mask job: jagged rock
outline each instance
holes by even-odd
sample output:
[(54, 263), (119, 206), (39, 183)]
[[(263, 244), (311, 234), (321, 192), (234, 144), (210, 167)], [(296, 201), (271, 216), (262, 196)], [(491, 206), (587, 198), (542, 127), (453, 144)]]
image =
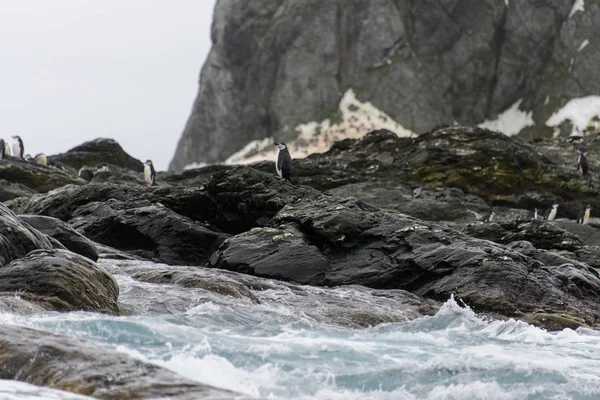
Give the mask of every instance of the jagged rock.
[[(253, 204), (255, 213), (262, 209), (263, 219), (254, 214), (252, 220), (266, 222), (278, 231), (260, 231), (241, 234), (228, 239), (211, 259), (211, 266), (271, 277), (325, 286), (359, 284), (374, 288), (403, 289), (419, 295), (444, 301), (452, 294), (464, 300), (476, 310), (532, 319), (537, 309), (544, 309), (546, 314), (567, 315), (573, 325), (581, 319), (591, 326), (597, 324), (600, 317), (600, 278), (590, 267), (576, 261), (545, 266), (539, 261), (510, 248), (426, 223), (394, 212), (381, 210), (351, 198), (343, 199), (318, 193), (308, 193), (295, 186), (282, 186), (283, 195), (270, 202), (266, 200), (273, 184), (271, 177), (240, 169), (227, 172), (210, 183), (209, 187), (223, 188), (219, 197), (220, 213), (242, 217), (237, 199), (243, 199), (244, 204)], [(317, 259), (317, 269), (300, 269), (296, 265), (309, 265)], [(308, 250), (297, 252), (294, 261), (281, 262), (299, 248)], [(275, 217), (269, 216), (276, 208), (281, 208)], [(265, 209), (267, 202), (273, 209)], [(580, 287), (579, 282), (585, 283), (585, 287)]]
[(143, 200), (135, 200), (121, 201), (112, 199), (106, 202), (93, 202), (78, 208), (69, 221), (72, 226), (94, 241), (147, 258), (171, 264), (194, 265), (203, 265), (220, 244), (228, 235), (218, 233), (200, 223), (178, 214), (159, 203), (153, 203)]
[(93, 261), (98, 261), (98, 254), (93, 243), (83, 235), (76, 231), (63, 221), (51, 217), (32, 215), (19, 215), (19, 219), (27, 223), (39, 231), (55, 239), (67, 249), (90, 259)]
[(50, 163), (58, 162), (69, 166), (77, 170), (84, 166), (95, 167), (102, 163), (106, 163), (112, 166), (122, 167), (130, 170), (143, 172), (143, 163), (127, 154), (123, 149), (114, 139), (100, 138), (82, 144), (73, 148), (65, 153), (48, 157)]
[(0, 190), (0, 201), (6, 201), (21, 196), (29, 196), (33, 193), (44, 193), (57, 188), (70, 184), (80, 184), (85, 183), (79, 179), (75, 175), (50, 166), (44, 166), (11, 157), (0, 160), (0, 182), (3, 186)]
[(530, 111), (534, 125), (525, 130), (530, 137), (551, 136), (551, 129), (544, 124), (550, 115), (572, 98), (598, 94), (600, 90), (594, 67), (600, 62), (600, 46), (587, 39), (596, 37), (596, 23), (600, 17), (600, 5), (596, 2), (586, 3), (585, 12), (571, 12), (576, 0), (551, 0), (539, 2), (504, 2), (497, 0), (469, 0), (448, 4), (433, 0), (412, 1), (360, 0), (302, 1), (260, 0), (250, 3), (240, 0), (218, 0), (215, 7), (212, 29), (213, 47), (202, 69), (198, 95), (170, 166), (170, 170), (179, 170), (193, 162), (221, 162), (251, 141), (272, 137), (287, 141), (297, 137), (296, 126), (312, 121), (337, 120), (340, 95), (352, 88), (360, 100), (370, 102), (404, 126), (420, 134), (442, 124), (477, 124), (494, 118), (517, 102), (523, 111)]
[(127, 398), (150, 399), (164, 398), (185, 400), (202, 399), (244, 399), (242, 395), (222, 389), (218, 389), (189, 380), (156, 365), (136, 360), (124, 354), (105, 347), (100, 347), (82, 341), (18, 326), (0, 325), (0, 379), (8, 379), (25, 381), (36, 385), (54, 388), (104, 399), (123, 399)]
[(48, 237), (24, 223), (11, 211), (4, 204), (0, 203), (0, 268), (8, 264), (12, 261), (26, 256), (29, 252), (40, 249), (52, 250), (55, 247)]
[(17, 259), (6, 265), (0, 266), (0, 292), (17, 293), (24, 299), (38, 304), (47, 309), (62, 311), (73, 311), (80, 310), (116, 314), (120, 313), (117, 301), (119, 290), (118, 286), (110, 274), (87, 258), (78, 255), (65, 250), (34, 250), (24, 257)]

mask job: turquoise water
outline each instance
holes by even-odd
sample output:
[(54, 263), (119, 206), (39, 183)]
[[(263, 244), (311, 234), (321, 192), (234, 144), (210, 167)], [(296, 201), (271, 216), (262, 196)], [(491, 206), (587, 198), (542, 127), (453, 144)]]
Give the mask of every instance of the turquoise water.
[[(173, 285), (163, 285), (138, 282), (126, 274), (119, 274), (124, 268), (103, 261), (120, 283), (122, 308), (144, 315), (115, 317), (89, 313), (46, 313), (27, 316), (0, 314), (0, 323), (25, 325), (109, 346), (137, 358), (158, 364), (197, 381), (259, 397), (276, 399), (600, 399), (600, 332), (583, 329), (550, 333), (515, 320), (493, 321), (481, 317), (449, 298), (436, 315), (402, 323), (391, 323), (360, 329), (343, 327), (313, 316), (304, 307), (281, 300), (296, 295), (283, 286), (260, 291), (260, 304)], [(365, 295), (365, 291), (350, 287), (333, 291), (341, 298), (360, 298), (365, 307), (390, 307)], [(302, 295), (306, 301), (327, 289), (306, 288)], [(0, 398), (8, 385), (0, 380)], [(39, 398), (24, 394), (10, 399)]]

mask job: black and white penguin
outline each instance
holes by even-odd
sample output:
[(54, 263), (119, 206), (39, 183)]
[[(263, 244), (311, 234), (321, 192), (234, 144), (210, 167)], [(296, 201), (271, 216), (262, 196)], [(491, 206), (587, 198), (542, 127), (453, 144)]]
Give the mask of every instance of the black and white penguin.
[(589, 172), (589, 163), (587, 157), (587, 150), (586, 148), (582, 146), (578, 146), (577, 150), (579, 155), (578, 158), (578, 167), (579, 173), (583, 176), (587, 176)]
[(293, 182), (291, 179), (292, 159), (286, 144), (282, 143), (274, 143), (274, 145), (278, 147), (278, 152), (276, 162), (275, 164), (277, 173), (280, 178), (286, 179), (293, 184)]
[(87, 167), (83, 167), (79, 170), (78, 175), (79, 177), (89, 182), (91, 181), (94, 175), (94, 172), (88, 168)]
[(96, 170), (96, 172), (107, 172), (109, 171), (109, 167), (108, 164), (104, 163), (100, 163), (102, 164), (97, 165)]
[(11, 150), (10, 146), (8, 142), (4, 141), (4, 156), (11, 156)]
[(47, 166), (48, 162), (47, 163), (47, 158), (44, 153), (40, 153), (35, 156), (35, 163), (43, 166)]
[(25, 154), (23, 157), (23, 159), (27, 162), (33, 162), (34, 160), (31, 156), (30, 154)]
[(584, 209), (584, 210), (579, 213), (576, 220), (577, 224), (586, 224), (590, 221), (589, 220), (591, 209), (590, 205), (587, 205)]
[(151, 160), (147, 160), (144, 165), (144, 179), (147, 187), (148, 186), (149, 187), (155, 184), (155, 181), (156, 173)]
[(6, 155), (5, 150), (5, 143), (4, 139), (0, 138), (0, 159), (4, 159)]
[(484, 216), (481, 220), (483, 222), (493, 222), (495, 215), (494, 211), (490, 209)]
[(534, 219), (538, 219), (538, 210), (539, 209), (535, 208), (529, 213), (529, 218)]
[(552, 207), (549, 208), (545, 211), (544, 216), (544, 220), (552, 221), (555, 219), (557, 212), (558, 204), (553, 204)]
[(12, 137), (13, 140), (14, 138), (14, 142), (12, 146), (13, 150), (13, 157), (23, 159), (24, 155), (24, 145), (22, 139), (17, 135)]

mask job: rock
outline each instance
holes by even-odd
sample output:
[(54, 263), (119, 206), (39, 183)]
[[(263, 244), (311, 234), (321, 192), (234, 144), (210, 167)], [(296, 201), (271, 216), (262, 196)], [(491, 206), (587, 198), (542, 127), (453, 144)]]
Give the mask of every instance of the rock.
[[(582, 320), (590, 326), (596, 325), (600, 316), (600, 277), (589, 266), (564, 256), (565, 263), (556, 263), (556, 259), (546, 266), (538, 260), (508, 247), (475, 238), (396, 213), (379, 209), (352, 198), (344, 199), (318, 193), (299, 193), (305, 189), (291, 186), (270, 205), (277, 209), (288, 200), (273, 218), (265, 209), (265, 198), (272, 183), (270, 177), (253, 175), (254, 180), (241, 179), (250, 172), (241, 169), (227, 172), (208, 187), (222, 187), (219, 213), (240, 216), (239, 202), (228, 199), (243, 199), (244, 204), (254, 204), (253, 211), (263, 210), (263, 220), (254, 214), (252, 221), (266, 221), (275, 231), (265, 230), (239, 234), (227, 240), (211, 259), (211, 266), (314, 285), (333, 286), (357, 284), (373, 288), (407, 290), (418, 295), (442, 301), (454, 294), (479, 312), (490, 312), (512, 317), (529, 318), (541, 308), (546, 314), (569, 315), (570, 321)], [(280, 263), (279, 259), (287, 260), (298, 248), (294, 262)], [(318, 260), (314, 268), (297, 268), (298, 265), (310, 265)]]
[(117, 284), (108, 272), (88, 259), (65, 250), (34, 250), (24, 257), (17, 259), (6, 265), (0, 266), (0, 292), (19, 293), (23, 299), (39, 304), (44, 308), (60, 311), (75, 311), (79, 310), (112, 314), (119, 314), (119, 308), (117, 302), (119, 289)]
[(309, 284), (324, 280), (329, 262), (317, 247), (305, 239), (303, 234), (293, 227), (286, 227), (285, 229), (267, 228), (256, 228), (236, 236), (235, 240), (227, 241), (220, 247), (219, 252), (215, 253), (210, 261), (210, 265), (216, 267), (254, 275), (272, 278), (281, 278), (304, 284)]
[(10, 263), (12, 261), (24, 257), (32, 251), (40, 249), (50, 250), (55, 247), (48, 237), (24, 223), (3, 204), (0, 202), (0, 268)]
[(99, 347), (77, 340), (27, 328), (2, 324), (0, 328), (0, 379), (19, 380), (39, 385), (104, 399), (123, 399), (127, 398), (150, 399), (164, 398), (185, 400), (200, 399), (242, 399), (242, 395), (198, 383), (181, 377), (176, 374), (158, 366), (133, 359), (124, 354), (105, 347)]
[(197, 222), (176, 213), (159, 203), (154, 204), (148, 201), (120, 201), (112, 199), (106, 202), (93, 202), (79, 208), (73, 215), (69, 223), (76, 229), (92, 240), (146, 258), (170, 264), (193, 265), (203, 265), (221, 243), (228, 235), (218, 233)]
[(65, 153), (48, 157), (50, 163), (58, 162), (78, 170), (82, 167), (86, 166), (94, 168), (100, 164), (105, 163), (134, 171), (143, 172), (143, 166), (142, 162), (132, 157), (113, 139), (99, 138), (82, 144), (73, 148)]
[[(571, 12), (575, 1), (513, 2), (471, 0), (447, 5), (435, 0), (411, 1), (357, 0), (349, 4), (346, 0), (290, 2), (260, 0), (250, 5), (240, 0), (218, 0), (215, 7), (212, 29), (213, 46), (201, 73), (198, 95), (170, 166), (170, 170), (181, 170), (189, 163), (219, 163), (251, 141), (272, 137), (288, 142), (298, 136), (297, 125), (328, 119), (336, 123), (340, 118), (338, 107), (341, 94), (352, 88), (359, 100), (370, 102), (403, 126), (420, 134), (442, 124), (458, 123), (472, 125), (493, 119), (512, 106), (530, 114), (533, 123), (521, 133), (530, 137), (551, 136), (551, 129), (545, 124), (549, 117), (570, 99), (599, 94), (600, 86), (593, 72), (600, 59), (600, 47), (586, 40), (595, 36), (595, 25), (600, 16), (600, 6), (595, 2), (585, 6), (585, 12)], [(520, 126), (506, 133), (515, 134), (524, 128)]]
[(93, 261), (98, 261), (98, 254), (93, 243), (66, 223), (55, 218), (43, 216), (29, 215), (20, 215), (19, 219), (30, 225), (39, 231), (55, 239), (67, 249), (90, 259)]
[(70, 184), (81, 184), (84, 182), (77, 178), (75, 174), (71, 174), (56, 168), (48, 166), (44, 166), (11, 157), (0, 160), (0, 183), (2, 183), (2, 189), (0, 189), (0, 201), (6, 201), (21, 196), (29, 196), (33, 193), (44, 193), (57, 188)]

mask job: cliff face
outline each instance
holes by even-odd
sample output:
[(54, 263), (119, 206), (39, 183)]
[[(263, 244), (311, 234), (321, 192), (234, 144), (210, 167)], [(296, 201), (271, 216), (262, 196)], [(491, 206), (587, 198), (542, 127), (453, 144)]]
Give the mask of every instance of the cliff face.
[(552, 129), (546, 125), (548, 118), (571, 99), (600, 93), (600, 81), (594, 79), (596, 67), (600, 62), (599, 28), (600, 4), (575, 0), (502, 1), (498, 0), (330, 0), (217, 0), (212, 30), (213, 47), (202, 70), (198, 95), (170, 168), (176, 170), (195, 162), (221, 162), (251, 141), (271, 137), (288, 142), (298, 136), (297, 125), (329, 119), (335, 124), (341, 117), (338, 106), (344, 93), (352, 88), (358, 100), (370, 102), (404, 127), (416, 133), (423, 133), (440, 124), (476, 124), (495, 119), (512, 106), (525, 112), (525, 121), (516, 128), (500, 124), (492, 126), (513, 135), (526, 125), (532, 125), (521, 132), (531, 137), (552, 135)]

